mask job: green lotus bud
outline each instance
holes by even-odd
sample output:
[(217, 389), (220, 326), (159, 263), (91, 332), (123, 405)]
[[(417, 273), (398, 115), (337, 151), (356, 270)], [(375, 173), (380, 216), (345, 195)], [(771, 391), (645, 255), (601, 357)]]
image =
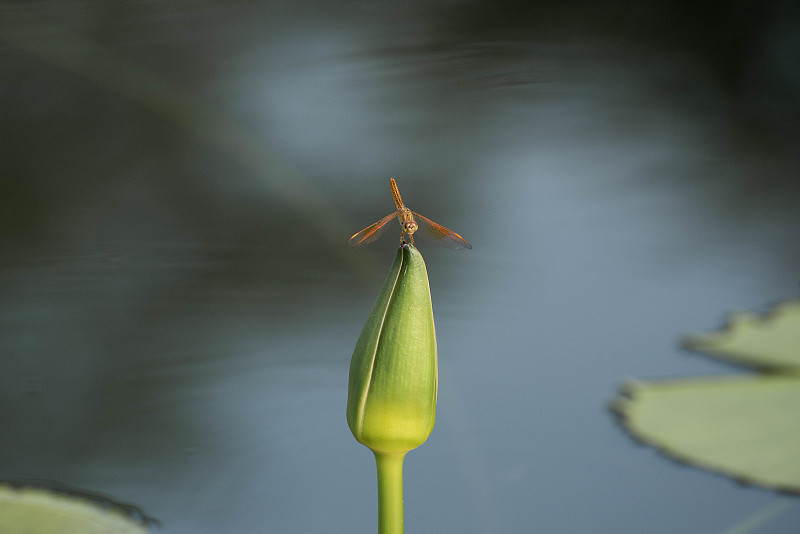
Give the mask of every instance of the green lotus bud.
[(356, 439), (377, 453), (404, 453), (422, 444), (430, 434), (434, 426), (438, 379), (437, 351), (430, 291), (425, 263), (419, 251), (411, 245), (403, 244), (399, 251), (357, 342), (351, 361), (347, 405), (347, 422)]

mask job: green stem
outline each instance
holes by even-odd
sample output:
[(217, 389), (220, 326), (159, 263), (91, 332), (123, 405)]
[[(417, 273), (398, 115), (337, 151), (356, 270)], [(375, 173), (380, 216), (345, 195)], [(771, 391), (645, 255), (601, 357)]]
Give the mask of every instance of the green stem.
[(403, 534), (403, 462), (406, 452), (396, 453), (386, 453), (373, 451), (376, 459), (378, 480), (378, 496), (379, 534)]

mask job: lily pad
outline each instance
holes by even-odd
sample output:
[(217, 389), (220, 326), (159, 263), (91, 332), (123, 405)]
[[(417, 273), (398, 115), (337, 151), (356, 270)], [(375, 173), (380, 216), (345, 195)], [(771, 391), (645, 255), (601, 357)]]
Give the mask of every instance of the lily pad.
[(653, 446), (674, 459), (728, 476), (741, 482), (793, 493), (800, 493), (800, 463), (796, 460), (800, 445), (800, 316), (800, 301), (791, 301), (780, 305), (766, 315), (736, 314), (725, 328), (717, 332), (691, 335), (684, 343), (685, 347), (705, 352), (724, 360), (740, 363), (763, 371), (752, 374), (662, 381), (632, 381), (623, 385), (612, 406), (626, 429), (637, 439)]
[(800, 299), (779, 304), (767, 315), (758, 315), (746, 312), (740, 312), (732, 315), (726, 327), (716, 332), (694, 334), (686, 337), (681, 345), (685, 348), (713, 355), (718, 358), (749, 367), (787, 372), (800, 372)]
[(796, 460), (800, 445), (800, 418), (797, 413), (800, 402), (800, 380), (792, 377), (758, 375), (743, 377), (724, 377), (656, 382), (631, 382), (623, 386), (622, 394), (612, 406), (622, 417), (625, 428), (638, 439), (657, 448), (675, 459), (729, 476), (741, 482), (792, 492), (800, 492), (800, 463)]
[(145, 534), (149, 532), (147, 519), (138, 515), (133, 508), (115, 504), (110, 501), (86, 494), (55, 491), (50, 488), (34, 486), (18, 486), (10, 484), (0, 484), (0, 531), (18, 534), (59, 534), (70, 533), (93, 534)]

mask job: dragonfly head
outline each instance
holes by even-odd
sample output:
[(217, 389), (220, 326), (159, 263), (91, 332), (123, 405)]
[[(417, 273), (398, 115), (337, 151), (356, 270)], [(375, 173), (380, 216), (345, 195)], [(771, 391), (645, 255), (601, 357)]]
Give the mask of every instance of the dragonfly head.
[(415, 221), (411, 220), (412, 221), (406, 221), (403, 225), (404, 232), (409, 235), (411, 235), (418, 229), (418, 225)]

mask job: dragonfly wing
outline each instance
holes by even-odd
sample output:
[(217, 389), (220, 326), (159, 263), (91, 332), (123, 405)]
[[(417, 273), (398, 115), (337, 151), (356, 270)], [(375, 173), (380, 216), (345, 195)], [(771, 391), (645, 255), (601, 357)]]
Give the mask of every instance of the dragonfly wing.
[(365, 228), (352, 236), (349, 240), (349, 245), (352, 247), (370, 243), (375, 240), (381, 235), (383, 231), (396, 216), (396, 212), (393, 212), (375, 223)]
[(414, 216), (419, 228), (414, 235), (422, 235), (442, 245), (450, 248), (459, 249), (463, 248), (472, 249), (471, 245), (461, 236), (457, 233), (415, 212), (412, 212)]

